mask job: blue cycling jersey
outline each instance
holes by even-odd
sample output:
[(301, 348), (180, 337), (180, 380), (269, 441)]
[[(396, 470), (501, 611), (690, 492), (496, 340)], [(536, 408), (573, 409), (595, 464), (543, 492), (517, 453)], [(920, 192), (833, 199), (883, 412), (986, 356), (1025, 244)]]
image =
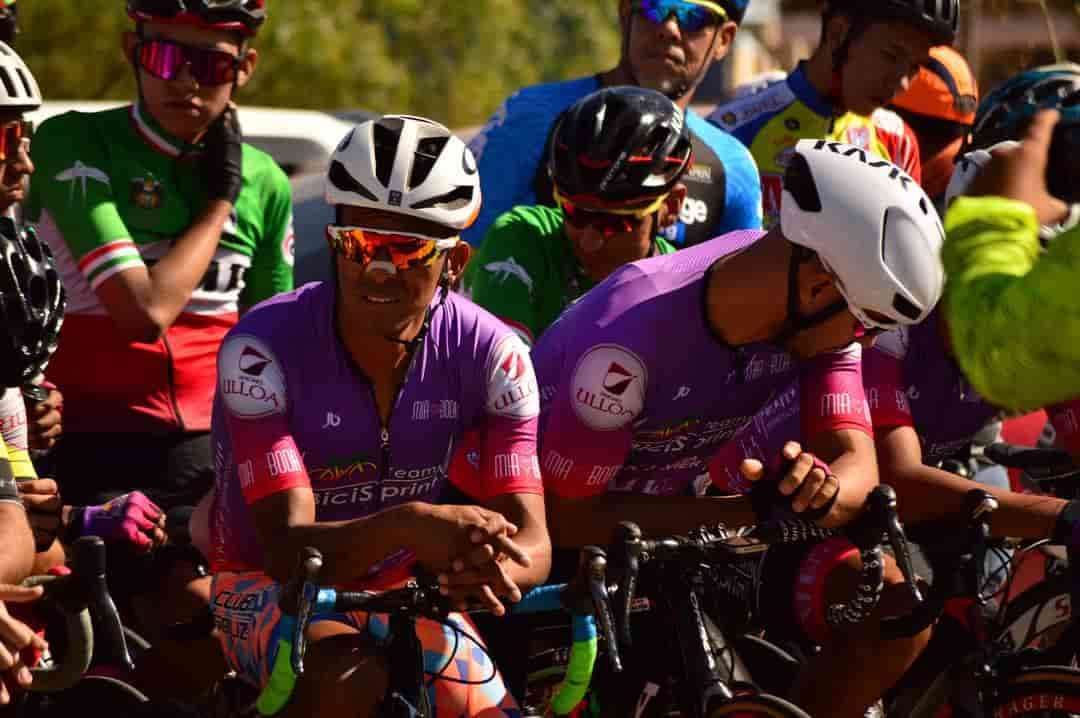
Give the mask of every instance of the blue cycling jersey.
[[(479, 164), (484, 201), (477, 223), (462, 237), (477, 247), (498, 216), (518, 205), (551, 204), (550, 190), (543, 167), (543, 157), (549, 134), (558, 115), (577, 101), (602, 87), (597, 75), (569, 81), (527, 87), (510, 96), (470, 144)], [(760, 228), (762, 220), (760, 179), (755, 163), (747, 149), (736, 139), (691, 111), (686, 111), (695, 157), (694, 165), (683, 179), (689, 191), (678, 223), (664, 231), (665, 238), (677, 247), (689, 246), (735, 230)]]

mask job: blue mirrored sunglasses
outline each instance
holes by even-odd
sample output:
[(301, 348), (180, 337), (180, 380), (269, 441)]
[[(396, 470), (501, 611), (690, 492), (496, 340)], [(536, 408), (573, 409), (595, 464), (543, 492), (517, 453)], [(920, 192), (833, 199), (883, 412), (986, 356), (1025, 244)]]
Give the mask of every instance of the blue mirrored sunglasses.
[(674, 15), (680, 28), (687, 32), (695, 32), (727, 20), (727, 13), (721, 6), (710, 2), (689, 2), (685, 0), (637, 0), (636, 7), (639, 14), (653, 24), (662, 24)]

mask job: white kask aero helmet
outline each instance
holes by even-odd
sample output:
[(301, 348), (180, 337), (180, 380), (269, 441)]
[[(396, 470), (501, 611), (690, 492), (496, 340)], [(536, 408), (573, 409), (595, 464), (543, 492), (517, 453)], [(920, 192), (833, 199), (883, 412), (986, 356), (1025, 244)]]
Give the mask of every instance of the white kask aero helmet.
[(0, 109), (32, 111), (39, 108), (42, 103), (42, 97), (37, 82), (27, 66), (17, 53), (7, 44), (0, 42), (0, 98)]
[(332, 156), (325, 186), (325, 198), (328, 204), (366, 207), (416, 217), (458, 231), (466, 229), (476, 220), (481, 204), (481, 192), (476, 161), (471, 151), (443, 125), (423, 118), (401, 115), (390, 115), (357, 125), (341, 142)]
[(784, 236), (791, 242), (814, 251), (834, 277), (851, 313), (865, 326), (885, 329), (919, 323), (931, 312), (942, 294), (944, 273), (939, 256), (944, 237), (942, 223), (932, 203), (918, 184), (897, 166), (855, 146), (823, 140), (802, 140), (797, 144), (786, 172), (781, 203), (781, 226)]

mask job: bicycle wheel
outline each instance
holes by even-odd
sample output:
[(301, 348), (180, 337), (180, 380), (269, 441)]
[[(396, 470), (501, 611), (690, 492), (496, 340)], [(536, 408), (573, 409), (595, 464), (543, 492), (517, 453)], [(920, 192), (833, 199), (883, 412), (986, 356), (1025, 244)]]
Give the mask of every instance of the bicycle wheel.
[(1003, 676), (995, 681), (991, 694), (984, 699), (983, 707), (987, 716), (1027, 716), (1031, 718), (1072, 718), (1080, 714), (1080, 669), (1062, 666), (1037, 666), (1020, 670), (1013, 675)]
[(1003, 618), (992, 638), (1003, 645), (1015, 649), (1035, 645), (1044, 637), (1050, 638), (1058, 635), (1057, 629), (1063, 628), (1071, 619), (1071, 598), (1067, 578), (1064, 574), (1053, 574), (1013, 599), (1006, 605)]
[(811, 718), (808, 713), (794, 705), (778, 697), (765, 693), (753, 695), (737, 697), (732, 700), (717, 706), (711, 706), (707, 714), (708, 718)]

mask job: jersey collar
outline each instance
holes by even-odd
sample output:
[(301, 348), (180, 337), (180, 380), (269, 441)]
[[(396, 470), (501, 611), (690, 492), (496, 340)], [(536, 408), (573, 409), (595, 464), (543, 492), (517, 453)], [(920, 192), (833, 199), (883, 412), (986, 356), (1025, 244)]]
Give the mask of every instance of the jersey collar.
[(836, 108), (819, 93), (810, 82), (806, 72), (806, 60), (800, 62), (795, 70), (789, 74), (787, 82), (791, 90), (800, 101), (815, 113), (826, 118), (833, 117), (836, 113)]
[(142, 108), (140, 102), (130, 105), (130, 117), (135, 130), (146, 143), (160, 153), (176, 159), (182, 155), (203, 150), (203, 145), (190, 144), (177, 139), (170, 134), (155, 121), (148, 111)]

